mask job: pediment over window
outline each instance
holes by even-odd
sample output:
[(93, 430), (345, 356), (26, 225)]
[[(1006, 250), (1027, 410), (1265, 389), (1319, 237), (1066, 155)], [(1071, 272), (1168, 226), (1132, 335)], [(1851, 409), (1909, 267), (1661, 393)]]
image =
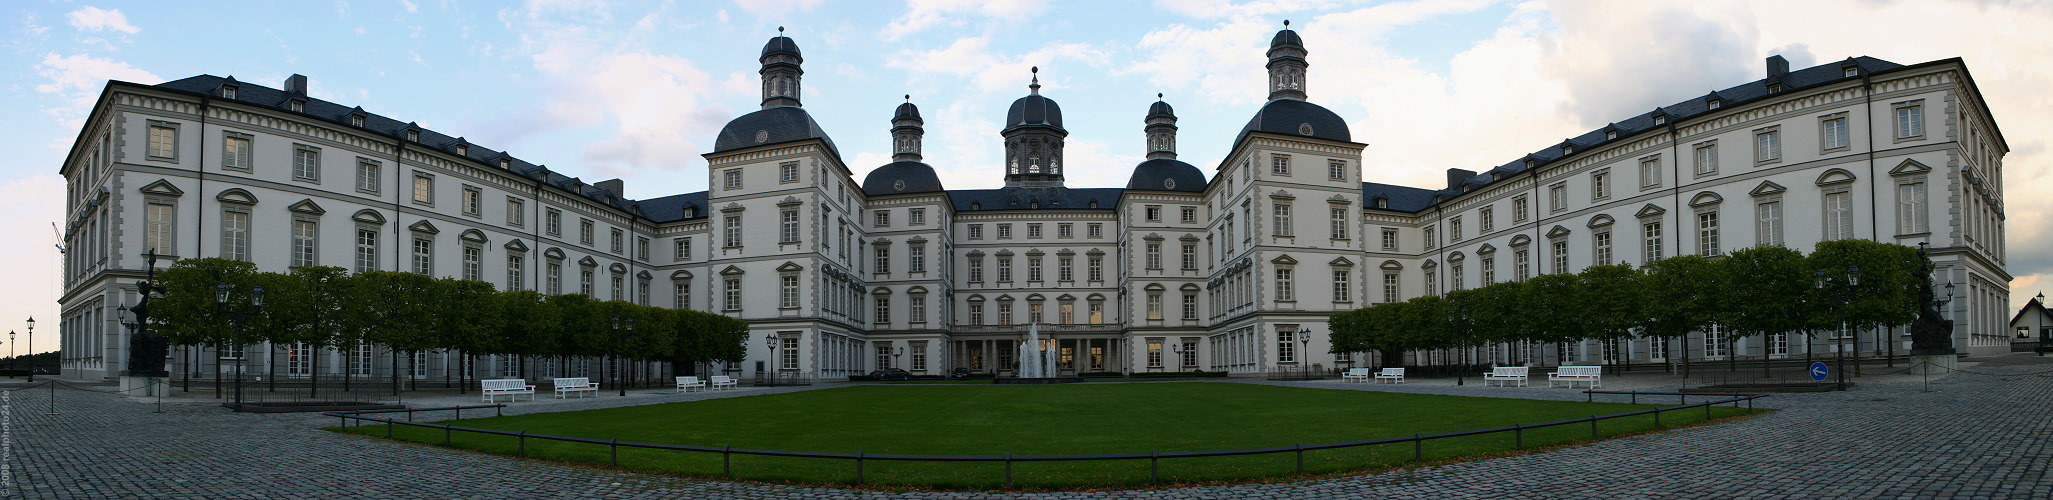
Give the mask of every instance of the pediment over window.
[(1816, 181), (1816, 185), (1823, 186), (1850, 183), (1858, 178), (1849, 171), (1841, 168), (1832, 168), (1827, 170), (1818, 177)]
[(645, 270), (637, 273), (636, 275), (637, 279), (642, 280), (649, 280), (653, 278), (652, 274)]
[(730, 203), (722, 207), (722, 211), (741, 211), (745, 209), (745, 207), (738, 203), (729, 202)]
[(672, 273), (671, 278), (672, 280), (677, 281), (689, 280), (693, 278), (693, 274), (685, 270), (680, 270)]
[(384, 224), (386, 220), (379, 211), (371, 209), (363, 209), (352, 215), (352, 220), (363, 223), (369, 224), (380, 225)]
[(478, 242), (480, 243), (487, 242), (488, 238), (480, 231), (475, 229), (469, 229), (460, 234), (460, 238), (466, 241)]
[(1403, 269), (1403, 264), (1398, 261), (1393, 259), (1394, 260), (1387, 260), (1378, 266), (1380, 269), (1391, 270), (1399, 270)]
[(542, 252), (544, 253), (544, 257), (553, 260), (561, 260), (565, 258), (565, 253), (560, 248), (552, 247)]
[(737, 266), (729, 265), (718, 273), (724, 276), (735, 276), (745, 274), (744, 270)]
[(1164, 237), (1157, 233), (1149, 233), (1143, 237), (1144, 240), (1155, 241), (1160, 241), (1164, 239)]
[(969, 257), (974, 258), (980, 258), (985, 255), (981, 250), (973, 250), (965, 254)]
[(1279, 189), (1269, 195), (1272, 199), (1287, 200), (1291, 200), (1295, 199), (1295, 196), (1285, 190)]
[(523, 242), (518, 239), (513, 239), (504, 245), (504, 248), (515, 253), (526, 253), (529, 249)]
[(627, 272), (627, 268), (622, 264), (618, 263), (614, 263), (609, 266), (609, 271), (614, 274), (623, 274)]
[(1933, 170), (1929, 167), (1913, 159), (1907, 159), (1889, 171), (1889, 175), (1896, 176), (1926, 174)]
[(320, 215), (325, 214), (325, 210), (309, 198), (294, 203), (288, 207), (288, 210), (293, 212), (314, 215)]
[(1336, 267), (1350, 267), (1356, 264), (1344, 257), (1338, 257), (1329, 263), (1329, 266)]
[(1144, 287), (1144, 290), (1149, 291), (1161, 291), (1166, 290), (1166, 287), (1160, 283), (1150, 283)]
[(927, 288), (920, 286), (912, 286), (907, 291), (908, 294), (924, 294), (929, 293)]
[(1074, 250), (1067, 248), (1062, 248), (1055, 253), (1059, 256), (1071, 256), (1075, 254)]
[(140, 192), (146, 194), (173, 197), (177, 197), (182, 196), (183, 191), (166, 180), (161, 179), (150, 183), (140, 188)]
[(439, 233), (439, 229), (428, 220), (421, 220), (409, 226), (411, 231), (430, 235)]
[(1495, 253), (1497, 248), (1490, 244), (1484, 244), (1475, 251), (1476, 254), (1481, 255), (1490, 255)]
[(583, 267), (595, 267), (599, 264), (596, 260), (589, 256), (584, 256), (577, 262)]
[(1786, 188), (1783, 186), (1771, 181), (1764, 181), (1748, 193), (1755, 197), (1781, 194), (1786, 192)]
[(1646, 204), (1634, 215), (1640, 218), (1657, 217), (1663, 215), (1667, 211), (1663, 208), (1652, 204)]
[(1038, 293), (1027, 295), (1026, 300), (1032, 302), (1042, 302), (1046, 299), (1044, 296)]
[(1347, 204), (1352, 202), (1347, 196), (1343, 195), (1335, 195), (1328, 199), (1329, 203), (1338, 204)]
[(232, 203), (253, 205), (258, 203), (258, 199), (248, 191), (241, 188), (231, 188), (220, 192), (217, 196), (217, 201), (228, 203)]
[(995, 254), (1000, 257), (1008, 257), (1014, 254), (1010, 249), (1002, 249)]
[(1271, 260), (1272, 263), (1282, 265), (1292, 265), (1297, 264), (1297, 260), (1286, 254), (1277, 257)]
[(1193, 283), (1186, 283), (1180, 287), (1180, 290), (1189, 293), (1195, 293), (1201, 290), (1199, 286)]
[(1531, 240), (1529, 236), (1522, 234), (1514, 236), (1510, 241), (1511, 246), (1524, 246), (1530, 244)]
[(1008, 294), (1002, 294), (996, 298), (997, 301), (1006, 302), (1010, 302), (1014, 300), (1014, 298)]
[(1433, 269), (1438, 267), (1437, 261), (1432, 260), (1426, 260), (1420, 265), (1424, 269)]
[(1103, 250), (1096, 248), (1094, 248), (1085, 253), (1091, 256), (1101, 256), (1105, 254)]
[(1587, 223), (1587, 227), (1595, 228), (1607, 226), (1611, 225), (1615, 222), (1614, 218), (1607, 214), (1600, 214), (1591, 218)]
[(874, 295), (889, 295), (893, 292), (887, 287), (876, 287), (871, 293)]
[(1192, 234), (1186, 233), (1178, 239), (1181, 241), (1194, 243), (1200, 240), (1199, 238)]
[(1722, 202), (1722, 196), (1714, 192), (1708, 191), (1703, 191), (1693, 196), (1688, 204), (1693, 207), (1700, 207), (1718, 204)]
[(1025, 253), (1030, 257), (1040, 257), (1046, 254), (1038, 248), (1031, 248)]
[(1557, 225), (1555, 226), (1546, 233), (1546, 237), (1555, 238), (1564, 237), (1572, 233), (1565, 227)]
[(969, 302), (983, 302), (986, 300), (982, 295), (978, 294), (971, 294), (966, 300)]
[(871, 243), (875, 246), (882, 247), (891, 245), (892, 241), (888, 239), (884, 238), (878, 238)]
[(791, 261), (787, 261), (775, 269), (780, 272), (795, 272), (803, 270), (803, 266)]
[(788, 196), (777, 203), (778, 206), (783, 207), (802, 205), (803, 201), (793, 196)]
[(1451, 263), (1456, 263), (1461, 262), (1465, 260), (1465, 255), (1461, 252), (1457, 251), (1449, 255), (1446, 260)]
[(911, 244), (921, 244), (927, 242), (927, 239), (922, 236), (917, 236), (917, 235), (908, 239), (907, 242)]
[(1087, 301), (1097, 302), (1105, 300), (1105, 296), (1101, 294), (1097, 293), (1093, 293), (1086, 297)]

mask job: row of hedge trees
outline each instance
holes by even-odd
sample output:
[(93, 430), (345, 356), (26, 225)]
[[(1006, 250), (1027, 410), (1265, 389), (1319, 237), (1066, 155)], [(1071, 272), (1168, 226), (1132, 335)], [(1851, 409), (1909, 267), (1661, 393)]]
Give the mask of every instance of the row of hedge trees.
[[(368, 343), (385, 346), (397, 353), (454, 350), (470, 357), (492, 354), (531, 357), (590, 357), (614, 355), (627, 360), (672, 362), (674, 367), (713, 362), (739, 362), (745, 355), (748, 326), (738, 319), (704, 312), (645, 306), (617, 300), (600, 301), (582, 294), (548, 296), (532, 290), (497, 291), (489, 282), (431, 277), (410, 272), (372, 271), (354, 275), (339, 267), (299, 267), (289, 273), (259, 272), (252, 263), (216, 258), (182, 259), (156, 276), (165, 293), (151, 302), (151, 326), (174, 345), (228, 347), (238, 342), (229, 314), (217, 307), (216, 285), (227, 284), (232, 292), (226, 307), (250, 312), (242, 327), (240, 344), (306, 345), (347, 350)], [(251, 291), (260, 285), (266, 292), (263, 307), (250, 307)], [(632, 329), (614, 329), (614, 319), (632, 319)]]
[[(1776, 245), (1750, 248), (1717, 258), (1689, 255), (1657, 260), (1640, 269), (1624, 264), (1592, 266), (1577, 274), (1552, 274), (1369, 307), (1332, 316), (1333, 353), (1380, 351), (1387, 366), (1402, 366), (1402, 353), (1411, 350), (1457, 349), (1520, 341), (1563, 342), (1600, 339), (1607, 352), (1615, 352), (1622, 340), (1635, 337), (1678, 338), (1719, 325), (1728, 340), (1781, 332), (1802, 332), (1808, 336), (1844, 325), (1857, 329), (1906, 325), (1916, 319), (1919, 281), (1913, 273), (1924, 264), (1915, 248), (1863, 240), (1820, 241), (1809, 256)], [(1847, 271), (1855, 266), (1862, 271), (1858, 286), (1848, 286)], [(1823, 290), (1816, 289), (1814, 273), (1822, 271), (1828, 280)]]

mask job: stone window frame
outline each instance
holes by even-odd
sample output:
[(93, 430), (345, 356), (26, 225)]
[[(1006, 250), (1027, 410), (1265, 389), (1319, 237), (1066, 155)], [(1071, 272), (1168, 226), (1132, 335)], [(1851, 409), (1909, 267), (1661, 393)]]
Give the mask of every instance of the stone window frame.
[[(357, 192), (378, 196), (381, 192), (381, 179), (379, 175), (383, 163), (369, 158), (357, 157), (356, 168), (357, 181), (355, 188)], [(362, 181), (366, 179), (371, 181), (367, 184)]]
[(544, 213), (545, 235), (559, 238), (562, 232), (561, 223), (561, 217), (562, 213), (560, 209), (552, 207), (546, 207)]
[(525, 228), (525, 200), (516, 196), (506, 195), (507, 208), (506, 223), (509, 227), (518, 228)]
[(1272, 153), (1270, 156), (1271, 162), (1271, 175), (1283, 177), (1287, 177), (1291, 176), (1291, 154)]
[(1597, 169), (1591, 172), (1590, 177), (1593, 202), (1602, 202), (1610, 199), (1612, 188), (1611, 169), (1608, 167)]
[[(161, 120), (150, 119), (146, 121), (145, 150), (145, 159), (159, 161), (178, 162), (180, 123)], [(169, 139), (166, 143), (168, 150), (167, 155), (160, 155), (156, 148), (150, 142), (157, 129), (169, 130)]]
[[(1751, 133), (1752, 140), (1751, 147), (1754, 154), (1754, 162), (1756, 166), (1768, 165), (1782, 162), (1784, 155), (1783, 139), (1780, 134), (1780, 124), (1753, 129)], [(1762, 146), (1762, 137), (1768, 137), (1772, 138), (1770, 151), (1764, 152)]]
[[(1924, 98), (1910, 100), (1891, 103), (1891, 116), (1892, 144), (1923, 140), (1927, 137), (1929, 127), (1924, 122), (1926, 116), (1924, 102)], [(1899, 117), (1905, 110), (1912, 110), (1918, 115), (1918, 119), (1915, 123), (1918, 133), (1914, 135), (1904, 135), (1903, 124)]]
[(1642, 191), (1658, 189), (1662, 187), (1665, 180), (1661, 166), (1661, 155), (1657, 153), (1639, 158), (1638, 163), (1640, 167), (1641, 181), (1640, 185)]
[[(1817, 117), (1819, 134), (1819, 142), (1820, 154), (1849, 151), (1852, 140), (1851, 134), (1849, 112), (1841, 111)], [(1840, 121), (1845, 138), (1845, 143), (1835, 147), (1830, 146), (1827, 140), (1829, 136), (1827, 126), (1834, 121)]]
[[(293, 147), (292, 170), (292, 180), (311, 183), (317, 185), (321, 183), (321, 156), (322, 148), (304, 143), (294, 143)], [(301, 175), (304, 167), (300, 162), (302, 155), (311, 153), (311, 162), (310, 175)]]
[[(1897, 238), (1908, 238), (1929, 236), (1931, 232), (1929, 218), (1932, 208), (1930, 201), (1932, 184), (1929, 180), (1929, 169), (1915, 168), (1906, 168), (1913, 166), (1907, 165), (1897, 169), (1892, 173), (1895, 189), (1894, 194), (1896, 209), (1892, 211), (1897, 223)], [(1904, 199), (1901, 195), (1903, 188), (1912, 185), (1922, 185), (1927, 197), (1922, 204), (1926, 216), (1918, 219), (1920, 223), (1926, 226), (1923, 231), (1914, 231), (1915, 227), (1904, 227), (1903, 222)], [(1916, 163), (1911, 160), (1904, 163)]]
[(779, 162), (779, 183), (782, 184), (796, 183), (800, 181), (799, 170), (800, 172), (800, 162), (796, 161)]
[(724, 191), (738, 190), (743, 188), (743, 175), (740, 168), (729, 168), (722, 171), (723, 180), (722, 189)]
[[(233, 171), (245, 173), (253, 173), (255, 135), (247, 133), (229, 130), (222, 130), (222, 136), (221, 169), (225, 171)], [(228, 151), (228, 145), (230, 140), (241, 140), (246, 142), (247, 146), (240, 155), (231, 155)], [(232, 158), (240, 162), (232, 165), (229, 162)]]
[[(1719, 169), (1719, 155), (1717, 138), (1699, 142), (1692, 144), (1693, 173), (1695, 179), (1718, 175)], [(1708, 161), (1706, 161), (1706, 153), (1708, 153)]]
[[(414, 169), (412, 177), (413, 181), (409, 186), (408, 195), (412, 204), (429, 207), (434, 207), (434, 194), (435, 174)], [(426, 191), (419, 189), (422, 181), (426, 181)]]
[(462, 197), (460, 201), (460, 210), (463, 216), (475, 218), (482, 218), (483, 192), (481, 187), (467, 183), (462, 183)]

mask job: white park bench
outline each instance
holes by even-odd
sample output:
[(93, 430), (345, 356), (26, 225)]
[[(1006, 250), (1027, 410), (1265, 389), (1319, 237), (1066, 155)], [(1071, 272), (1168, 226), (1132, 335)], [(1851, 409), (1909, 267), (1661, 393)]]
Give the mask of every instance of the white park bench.
[(574, 377), (570, 378), (554, 378), (552, 382), (553, 396), (560, 399), (564, 398), (573, 393), (581, 393), (585, 396), (590, 396), (596, 394), (597, 384), (590, 381), (588, 377)]
[(1369, 379), (1371, 375), (1370, 369), (1366, 368), (1352, 368), (1342, 374), (1343, 383), (1356, 382), (1366, 383)]
[(1387, 380), (1394, 384), (1399, 384), (1404, 382), (1405, 368), (1383, 368), (1373, 376), (1378, 383)]
[(1555, 382), (1567, 382), (1570, 388), (1574, 388), (1575, 384), (1579, 382), (1587, 382), (1592, 389), (1600, 387), (1601, 372), (1602, 366), (1561, 366), (1554, 372), (1549, 373), (1550, 388), (1554, 386)]
[(1485, 385), (1489, 386), (1494, 381), (1508, 387), (1511, 383), (1516, 382), (1517, 386), (1524, 387), (1528, 382), (1528, 368), (1523, 366), (1515, 367), (1493, 367), (1492, 371), (1484, 374)]
[(738, 388), (738, 384), (736, 380), (729, 376), (722, 376), (716, 375), (710, 377), (710, 389), (714, 390), (729, 389), (734, 389)]
[(525, 384), (524, 379), (485, 379), (480, 381), (482, 385), (482, 393), (486, 402), (495, 402), (498, 395), (506, 395), (516, 402), (518, 395), (525, 394), (532, 400), (535, 393), (535, 386)]
[(703, 391), (706, 387), (706, 382), (695, 376), (679, 376), (675, 378), (677, 392), (690, 392), (695, 389)]

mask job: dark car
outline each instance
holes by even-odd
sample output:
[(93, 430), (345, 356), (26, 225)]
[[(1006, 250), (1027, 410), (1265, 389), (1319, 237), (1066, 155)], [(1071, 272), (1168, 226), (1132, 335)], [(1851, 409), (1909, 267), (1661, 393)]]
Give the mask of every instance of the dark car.
[(905, 370), (897, 368), (887, 368), (872, 372), (868, 374), (876, 380), (884, 381), (899, 380), (909, 380), (909, 373)]
[(949, 372), (948, 377), (956, 379), (967, 378), (971, 373), (969, 369), (961, 367), (956, 367)]

